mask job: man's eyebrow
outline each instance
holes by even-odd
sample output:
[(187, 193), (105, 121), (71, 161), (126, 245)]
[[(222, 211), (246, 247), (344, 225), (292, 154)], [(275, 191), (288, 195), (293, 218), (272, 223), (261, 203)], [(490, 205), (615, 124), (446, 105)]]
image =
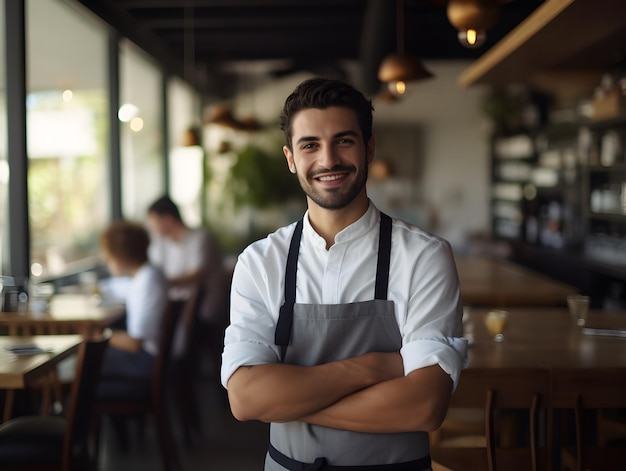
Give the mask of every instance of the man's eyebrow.
[[(355, 131), (351, 130), (347, 130), (335, 134), (333, 137), (335, 139), (343, 137), (350, 136), (357, 138), (359, 137), (358, 133)], [(303, 142), (312, 142), (317, 141), (321, 138), (314, 136), (303, 136), (296, 141), (296, 144), (299, 144)]]
[(346, 131), (340, 132), (334, 135), (335, 138), (339, 138), (343, 137), (350, 136), (357, 138), (359, 137), (358, 133), (352, 130), (348, 130)]
[(319, 138), (314, 136), (303, 136), (296, 141), (296, 144), (299, 144), (303, 142), (310, 142), (319, 140)]

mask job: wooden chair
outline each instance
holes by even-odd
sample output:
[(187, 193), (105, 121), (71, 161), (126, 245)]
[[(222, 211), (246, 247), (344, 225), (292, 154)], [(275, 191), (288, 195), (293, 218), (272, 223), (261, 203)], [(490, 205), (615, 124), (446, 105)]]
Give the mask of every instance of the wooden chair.
[(14, 470), (38, 470), (83, 471), (89, 468), (90, 458), (88, 443), (88, 433), (90, 429), (94, 400), (104, 353), (109, 341), (111, 332), (107, 330), (97, 338), (86, 340), (79, 345), (76, 378), (72, 385), (66, 417), (48, 417), (28, 416), (11, 419), (0, 426), (0, 469), (7, 471)]
[(480, 409), (484, 411), (484, 436), (481, 441), (471, 440), (467, 444), (460, 440), (447, 440), (443, 437), (431, 443), (431, 457), (437, 462), (453, 470), (469, 471), (478, 470), (513, 470), (534, 471), (547, 469), (549, 464), (549, 446), (540, 442), (542, 412), (547, 410), (546, 398), (549, 394), (549, 374), (547, 370), (537, 369), (519, 369), (515, 370), (464, 370), (457, 388), (451, 399), (450, 408)]
[[(560, 436), (564, 437), (560, 445), (561, 457), (561, 468), (578, 471), (587, 470), (610, 470), (623, 469), (626, 458), (626, 436), (623, 425), (615, 427), (603, 413), (608, 409), (626, 409), (626, 370), (617, 368), (606, 368), (599, 370), (554, 370), (553, 375), (553, 409), (560, 412)], [(613, 444), (608, 442), (606, 427), (621, 432), (621, 443)], [(573, 440), (567, 440), (569, 432), (573, 428)], [(573, 419), (573, 427), (567, 427), (569, 419)]]
[(197, 357), (199, 352), (195, 343), (199, 320), (200, 303), (204, 292), (201, 286), (194, 286), (187, 301), (183, 305), (177, 330), (181, 330), (181, 351), (175, 352), (172, 371), (172, 379), (173, 391), (176, 402), (178, 415), (182, 429), (187, 445), (191, 445), (194, 437), (201, 438), (202, 432), (199, 404), (195, 384), (198, 371)]
[[(103, 330), (95, 328), (96, 323), (82, 321), (70, 322), (63, 322), (39, 320), (31, 320), (19, 318), (16, 322), (8, 325), (6, 335), (15, 336), (50, 335), (79, 334), (87, 338)], [(52, 373), (48, 376), (39, 378), (29, 386), (30, 390), (40, 390), (41, 396), (40, 415), (45, 416), (49, 414), (53, 403), (62, 404), (64, 397), (67, 397), (67, 391), (71, 389), (75, 372), (75, 361), (71, 365), (71, 380), (64, 385), (56, 373)], [(5, 402), (2, 420), (4, 422), (10, 419), (13, 413), (13, 406), (16, 396), (16, 390), (9, 389), (5, 391)], [(11, 313), (8, 315), (13, 316), (18, 314)]]
[[(95, 407), (94, 434), (96, 453), (96, 464), (98, 461), (102, 415), (122, 417), (132, 417), (150, 415), (155, 418), (160, 450), (162, 455), (164, 469), (168, 471), (177, 470), (181, 468), (173, 432), (169, 409), (166, 399), (166, 380), (171, 358), (172, 345), (181, 309), (179, 302), (169, 302), (161, 325), (158, 352), (155, 359), (152, 374), (148, 381), (137, 380), (142, 384), (133, 384), (128, 396), (119, 396), (107, 398), (97, 397)], [(120, 383), (126, 383), (131, 380), (124, 378)]]

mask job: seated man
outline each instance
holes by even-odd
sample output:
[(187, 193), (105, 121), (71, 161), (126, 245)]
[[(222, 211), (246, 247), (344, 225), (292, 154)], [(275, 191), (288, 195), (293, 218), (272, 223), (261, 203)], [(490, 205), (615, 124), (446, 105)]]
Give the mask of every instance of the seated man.
[[(149, 250), (150, 262), (161, 269), (167, 278), (170, 286), (168, 295), (170, 300), (188, 300), (191, 285), (201, 286), (202, 298), (199, 315), (200, 325), (197, 334), (202, 346), (210, 349), (210, 359), (215, 370), (219, 368), (223, 336), (228, 320), (227, 306), (229, 289), (229, 279), (224, 268), (222, 251), (215, 237), (204, 228), (190, 228), (184, 223), (177, 205), (167, 196), (163, 196), (154, 202), (148, 209), (148, 225), (153, 235)], [(181, 342), (185, 341), (178, 333), (174, 349), (175, 355), (182, 347)]]
[(109, 269), (114, 276), (127, 276), (131, 278), (126, 300), (126, 331), (115, 330), (111, 339), (104, 359), (98, 396), (115, 395), (121, 387), (126, 392), (129, 385), (119, 379), (148, 379), (152, 372), (154, 358), (157, 353), (160, 326), (167, 304), (167, 282), (161, 271), (148, 263), (148, 248), (150, 241), (147, 231), (140, 225), (125, 221), (117, 221), (110, 225), (101, 236), (100, 243), (103, 255)]

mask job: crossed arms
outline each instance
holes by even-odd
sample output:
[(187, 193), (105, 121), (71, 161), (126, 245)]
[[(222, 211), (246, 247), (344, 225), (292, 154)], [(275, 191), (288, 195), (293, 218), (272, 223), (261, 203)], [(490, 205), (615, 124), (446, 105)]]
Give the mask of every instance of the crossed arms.
[(239, 367), (228, 381), (228, 394), (233, 414), (239, 420), (260, 420), (266, 422), (278, 422), (297, 421), (339, 429), (372, 433), (391, 433), (413, 431), (431, 431), (437, 429), (445, 416), (452, 389), (452, 379), (437, 365), (417, 369), (405, 376), (400, 353), (378, 353), (374, 352), (348, 359), (309, 367), (284, 364), (269, 364)]

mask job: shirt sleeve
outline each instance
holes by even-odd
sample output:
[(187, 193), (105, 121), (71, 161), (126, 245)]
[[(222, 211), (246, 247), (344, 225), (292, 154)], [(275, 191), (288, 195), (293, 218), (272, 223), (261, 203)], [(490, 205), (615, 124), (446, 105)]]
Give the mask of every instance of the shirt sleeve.
[(159, 236), (151, 233), (150, 236), (150, 243), (148, 249), (148, 257), (152, 265), (160, 268), (163, 264), (163, 259), (162, 255), (163, 253), (162, 242)]
[(234, 270), (231, 291), (231, 315), (230, 324), (225, 332), (224, 349), (222, 357), (221, 378), (222, 385), (226, 388), (230, 376), (241, 366), (248, 366), (278, 362), (278, 350), (274, 343), (274, 335), (276, 323), (275, 317), (269, 312), (262, 296), (262, 281), (267, 275), (262, 271), (263, 275), (253, 276), (247, 264), (240, 258)]
[(451, 378), (456, 389), (461, 370), (467, 365), (467, 341), (463, 338), (462, 311), (459, 282), (453, 256), (448, 243), (439, 239), (419, 257), (411, 284), (411, 296), (405, 309), (406, 317), (403, 329), (403, 346), (401, 350), (406, 375), (417, 369), (438, 364)]
[(127, 317), (127, 331), (128, 335), (136, 339), (144, 340), (144, 348), (148, 345), (148, 350), (152, 350), (153, 345), (158, 337), (159, 326), (166, 303), (166, 289), (158, 271), (145, 267), (136, 276), (131, 285), (126, 305)]

